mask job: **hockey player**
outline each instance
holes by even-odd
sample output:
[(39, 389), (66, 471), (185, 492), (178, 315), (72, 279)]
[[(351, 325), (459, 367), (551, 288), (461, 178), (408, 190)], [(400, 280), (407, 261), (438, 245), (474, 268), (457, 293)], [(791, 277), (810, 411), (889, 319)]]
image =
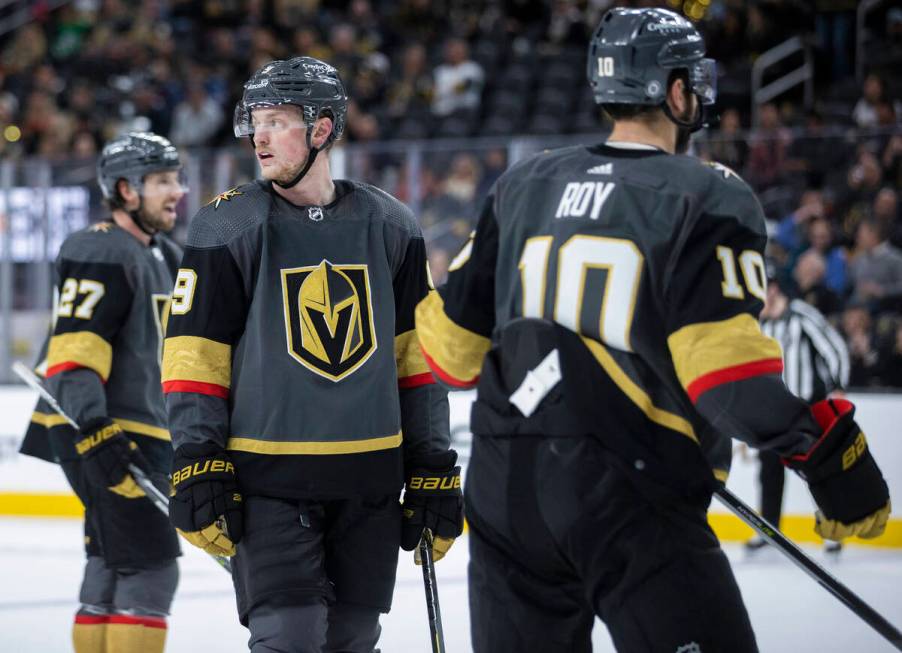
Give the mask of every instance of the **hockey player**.
[[(185, 254), (178, 273), (164, 355), (163, 382), (175, 450), (171, 520), (185, 538), (205, 550), (231, 556), (240, 621), (250, 629), (249, 649), (255, 652), (373, 651), (380, 633), (379, 614), (390, 610), (399, 546), (412, 551), (426, 526), (435, 533), (434, 557), (441, 557), (462, 529), (462, 500), (456, 454), (450, 449), (447, 393), (436, 384), (421, 354), (414, 329), (414, 307), (431, 291), (423, 237), (409, 209), (372, 185), (332, 179), (326, 151), (345, 129), (348, 97), (334, 67), (308, 56), (268, 63), (249, 79), (235, 114), (235, 135), (250, 136), (264, 179), (221, 194), (198, 213), (191, 224)], [(397, 500), (406, 475), (407, 487), (402, 507)]]
[(704, 58), (704, 40), (689, 22), (666, 9), (614, 9), (605, 14), (591, 41), (587, 70), (596, 98), (615, 121), (607, 142), (546, 152), (516, 165), (497, 181), (483, 208), (474, 236), (451, 264), (447, 285), (417, 306), (417, 332), (434, 373), (451, 387), (479, 387), (471, 422), (474, 440), (465, 491), (471, 551), (469, 574), (473, 646), (476, 653), (590, 651), (594, 616), (604, 620), (619, 651), (755, 652), (755, 639), (730, 566), (705, 518), (718, 470), (729, 463), (729, 435), (780, 453), (786, 465), (804, 475), (819, 507), (815, 529), (826, 538), (876, 537), (883, 531), (890, 509), (886, 485), (853, 418), (853, 405), (839, 400), (807, 405), (788, 392), (780, 377), (782, 362), (778, 343), (762, 335), (756, 320), (766, 291), (762, 253), (766, 237), (761, 209), (749, 187), (730, 170), (682, 155), (692, 131), (702, 123), (702, 106), (715, 102), (714, 62)]
[(67, 237), (56, 261), (57, 290), (52, 333), (44, 351), (46, 357), (38, 370), (65, 412), (81, 426), (77, 433), (43, 402), (39, 403), (23, 443), (23, 452), (59, 463), (85, 508), (86, 564), (73, 631), (75, 653), (158, 653), (164, 650), (168, 613), (178, 580), (179, 540), (168, 520), (143, 493), (126, 467), (133, 462), (167, 491), (171, 451), (159, 378), (163, 335), (180, 249), (163, 234), (174, 227), (177, 205), (185, 191), (179, 177), (179, 153), (166, 139), (150, 133), (128, 133), (105, 144), (98, 161), (98, 179), (111, 217)]

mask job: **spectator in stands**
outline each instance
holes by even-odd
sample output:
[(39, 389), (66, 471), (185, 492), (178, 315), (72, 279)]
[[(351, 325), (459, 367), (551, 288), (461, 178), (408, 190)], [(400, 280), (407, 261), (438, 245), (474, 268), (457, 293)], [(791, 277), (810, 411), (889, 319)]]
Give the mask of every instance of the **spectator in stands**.
[(820, 189), (811, 188), (804, 191), (800, 199), (798, 208), (779, 222), (775, 239), (793, 260), (806, 247), (809, 224), (813, 219), (825, 216), (825, 205), (823, 193)]
[(784, 164), (787, 158), (787, 153), (792, 141), (791, 133), (782, 125), (779, 113), (775, 103), (766, 103), (759, 109), (759, 125), (753, 129), (749, 141), (750, 148), (747, 175), (750, 182), (759, 190), (772, 186), (781, 181), (784, 174)]
[(319, 31), (315, 27), (307, 26), (303, 26), (295, 31), (293, 40), (294, 54), (301, 56), (308, 56), (324, 60), (329, 57), (330, 51), (327, 46), (322, 43)]
[(193, 147), (210, 145), (212, 140), (224, 123), (225, 117), (222, 107), (209, 96), (201, 78), (199, 77), (188, 83), (187, 98), (175, 108), (170, 139), (176, 146)]
[(849, 268), (853, 290), (853, 300), (870, 303), (871, 309), (896, 307), (902, 296), (902, 251), (894, 247), (887, 241), (884, 229), (875, 217), (871, 216), (861, 222), (858, 228), (856, 242), (856, 251)]
[[(833, 226), (827, 219), (821, 216), (816, 216), (808, 223), (807, 239), (810, 244), (810, 250), (816, 251), (823, 257), (825, 264), (825, 271), (824, 284), (828, 290), (835, 294), (839, 298), (843, 298), (846, 294), (848, 283), (848, 269), (846, 253), (844, 249), (834, 245), (834, 239)], [(822, 310), (822, 312), (829, 314), (831, 312)]]
[(432, 110), (435, 115), (445, 117), (462, 110), (474, 110), (479, 108), (484, 80), (484, 72), (479, 64), (469, 59), (468, 47), (465, 41), (459, 38), (453, 37), (446, 41), (444, 52), (444, 63), (435, 68), (434, 74), (435, 84)]
[(854, 301), (845, 307), (841, 320), (841, 332), (848, 345), (850, 357), (850, 368), (849, 387), (866, 387), (874, 384), (878, 379), (880, 371), (880, 359), (871, 315), (866, 305)]
[(871, 72), (865, 79), (863, 86), (863, 94), (854, 107), (852, 117), (856, 125), (861, 128), (876, 127), (879, 122), (878, 108), (881, 103), (887, 101), (892, 102), (896, 115), (902, 115), (902, 107), (896, 106), (898, 102), (886, 97), (885, 90), (885, 85), (881, 77)]
[(838, 214), (842, 219), (842, 234), (847, 244), (851, 244), (855, 241), (858, 225), (870, 213), (873, 201), (881, 186), (883, 174), (879, 161), (873, 153), (865, 147), (860, 147), (856, 158), (848, 169), (846, 177), (846, 184), (837, 197)]
[(707, 158), (725, 165), (739, 173), (743, 172), (748, 156), (749, 148), (741, 133), (740, 114), (735, 108), (729, 108), (724, 111), (721, 117), (718, 131), (712, 136), (708, 144)]
[(390, 84), (387, 95), (388, 103), (388, 113), (391, 118), (399, 119), (411, 114), (422, 114), (428, 111), (432, 99), (433, 87), (433, 80), (427, 66), (427, 55), (426, 48), (420, 43), (412, 43), (405, 48), (401, 61), (400, 74)]
[(872, 213), (887, 236), (890, 243), (896, 247), (900, 247), (900, 242), (902, 242), (902, 225), (899, 218), (898, 193), (896, 189), (887, 186), (882, 188), (877, 194), (874, 200)]
[(827, 264), (823, 255), (815, 249), (811, 248), (802, 253), (796, 262), (792, 272), (796, 296), (815, 308), (824, 315), (831, 315), (839, 312), (842, 306), (842, 299), (826, 285)]
[(339, 72), (341, 78), (345, 80), (353, 80), (363, 59), (362, 54), (359, 50), (354, 27), (347, 23), (339, 23), (332, 27), (329, 33), (329, 46), (332, 51), (329, 61)]

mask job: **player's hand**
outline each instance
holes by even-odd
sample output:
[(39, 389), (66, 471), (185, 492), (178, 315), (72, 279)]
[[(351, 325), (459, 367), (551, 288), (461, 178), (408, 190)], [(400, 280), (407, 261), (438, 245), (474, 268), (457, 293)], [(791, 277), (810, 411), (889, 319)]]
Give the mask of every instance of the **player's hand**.
[[(402, 521), (401, 548), (410, 552), (417, 547), (425, 528), (429, 528), (433, 534), (433, 561), (439, 561), (450, 548), (455, 538), (461, 534), (463, 529), (463, 501), (460, 478), (460, 467), (455, 465), (457, 456), (456, 451), (450, 450), (422, 458), (413, 462), (408, 473), (402, 505)], [(421, 563), (415, 555), (416, 562)]]
[(146, 461), (135, 443), (126, 436), (120, 426), (108, 418), (104, 417), (89, 422), (81, 429), (79, 438), (75, 443), (76, 450), (82, 460), (88, 482), (96, 486), (105, 488), (126, 498), (136, 498), (146, 496), (128, 470), (128, 464), (134, 464), (144, 471), (148, 469)]
[(808, 452), (784, 459), (784, 464), (797, 471), (806, 481), (818, 507), (815, 530), (823, 538), (837, 541), (852, 536), (875, 538), (884, 532), (890, 513), (890, 502), (887, 484), (869, 450), (865, 436), (853, 418), (854, 406), (845, 399), (830, 399), (814, 404), (811, 408), (813, 415), (825, 432)]
[(172, 469), (173, 494), (169, 504), (170, 520), (180, 534), (190, 543), (213, 555), (231, 556), (236, 553), (236, 546), (243, 534), (243, 517), (242, 496), (239, 492), (233, 464), (224, 450), (212, 443), (182, 445), (175, 452)]

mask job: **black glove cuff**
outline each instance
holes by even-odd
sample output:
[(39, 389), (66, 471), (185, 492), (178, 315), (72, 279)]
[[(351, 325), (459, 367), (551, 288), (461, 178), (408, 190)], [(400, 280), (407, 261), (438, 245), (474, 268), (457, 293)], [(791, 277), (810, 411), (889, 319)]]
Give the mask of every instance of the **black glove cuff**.
[(452, 449), (448, 450), (417, 455), (408, 460), (405, 466), (407, 470), (412, 470), (407, 474), (409, 475), (418, 470), (433, 470), (441, 472), (450, 470), (455, 466), (457, 459), (457, 452)]

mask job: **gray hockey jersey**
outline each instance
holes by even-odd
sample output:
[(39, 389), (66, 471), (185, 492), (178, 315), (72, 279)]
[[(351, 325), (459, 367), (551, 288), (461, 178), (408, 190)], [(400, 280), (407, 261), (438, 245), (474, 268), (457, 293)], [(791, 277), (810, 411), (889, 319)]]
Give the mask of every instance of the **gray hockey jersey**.
[(255, 182), (223, 193), (200, 211), (191, 224), (186, 251), (178, 272), (164, 354), (163, 383), (175, 448), (186, 442), (212, 441), (228, 449), (244, 493), (314, 498), (386, 494), (400, 490), (404, 458), (429, 450), (446, 450), (449, 444), (447, 395), (434, 381), (420, 350), (414, 329), (414, 307), (431, 291), (423, 238), (412, 214), (402, 203), (368, 184), (336, 181), (337, 200), (327, 206), (296, 206), (286, 201), (263, 182)]

